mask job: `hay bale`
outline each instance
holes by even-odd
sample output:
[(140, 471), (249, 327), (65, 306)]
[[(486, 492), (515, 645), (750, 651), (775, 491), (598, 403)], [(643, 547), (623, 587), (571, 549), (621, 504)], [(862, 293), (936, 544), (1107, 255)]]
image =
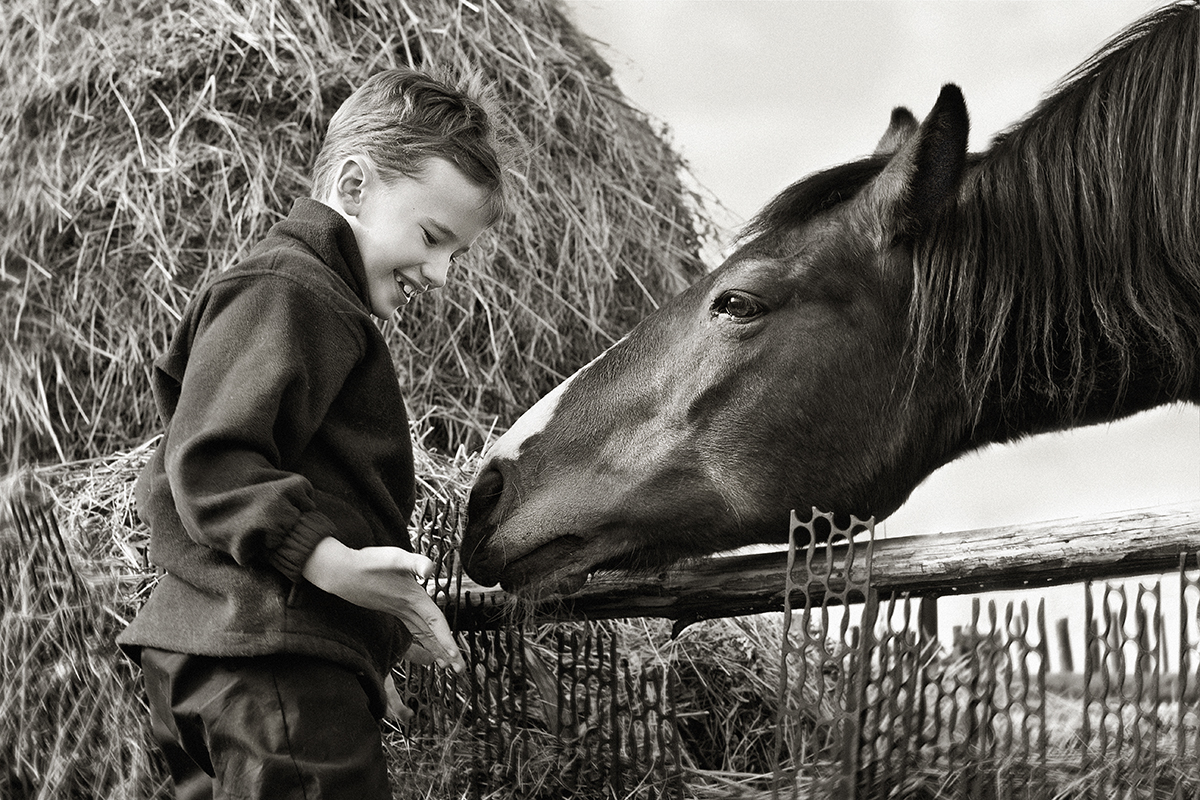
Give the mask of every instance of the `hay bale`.
[(0, 468), (6, 461), (87, 458), (133, 447), (157, 430), (146, 374), (196, 285), (239, 257), (309, 189), (307, 174), (330, 114), (351, 90), (379, 69), (405, 64), (479, 70), (493, 85), (504, 119), (527, 152), (514, 182), (515, 212), (467, 258), (447, 288), (384, 325), (413, 414), (427, 420), (432, 444), (477, 446), (490, 427), (508, 425), (519, 411), (619, 336), (659, 303), (701, 274), (698, 202), (679, 180), (683, 165), (645, 115), (629, 106), (611, 80), (608, 69), (556, 0), (463, 2), (452, 0), (297, 0), (68, 3), (51, 0), (13, 0), (0, 7), (0, 181), (5, 190), (0, 216)]

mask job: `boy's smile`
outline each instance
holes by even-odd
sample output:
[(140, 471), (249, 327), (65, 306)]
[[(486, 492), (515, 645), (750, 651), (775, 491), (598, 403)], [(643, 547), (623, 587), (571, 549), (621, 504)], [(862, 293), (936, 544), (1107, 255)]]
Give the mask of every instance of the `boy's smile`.
[(371, 313), (385, 320), (419, 293), (443, 286), (454, 260), (466, 251), (487, 225), (485, 190), (468, 179), (458, 168), (442, 158), (432, 157), (424, 163), (420, 177), (398, 176), (385, 183), (368, 160), (349, 159), (344, 166), (330, 203), (348, 219), (358, 244), (366, 274)]

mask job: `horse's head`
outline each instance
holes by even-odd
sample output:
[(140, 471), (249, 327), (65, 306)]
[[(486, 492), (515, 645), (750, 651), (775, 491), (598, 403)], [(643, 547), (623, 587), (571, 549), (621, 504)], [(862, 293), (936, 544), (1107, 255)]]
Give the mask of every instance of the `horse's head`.
[(912, 284), (912, 247), (954, 196), (966, 161), (967, 114), (958, 88), (947, 86), (923, 124), (899, 108), (875, 155), (804, 179), (773, 200), (750, 225), (739, 248), (724, 264), (640, 323), (631, 333), (542, 399), (491, 447), (470, 496), (468, 530), (462, 546), (465, 569), (479, 583), (573, 591), (598, 567), (654, 568), (687, 557), (764, 541), (786, 541), (790, 509), (813, 507), (865, 517), (889, 515), (955, 444), (929, 435), (931, 422), (958, 413), (950, 392), (914, 377), (908, 310)]

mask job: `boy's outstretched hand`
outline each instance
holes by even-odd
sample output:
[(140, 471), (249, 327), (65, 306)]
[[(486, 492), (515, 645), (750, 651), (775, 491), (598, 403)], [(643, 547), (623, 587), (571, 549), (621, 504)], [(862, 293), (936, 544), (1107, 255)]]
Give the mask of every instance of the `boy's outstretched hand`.
[(318, 544), (303, 568), (303, 575), (312, 584), (359, 606), (389, 613), (401, 620), (413, 637), (411, 658), (418, 661), (428, 661), (462, 674), (467, 667), (442, 612), (418, 581), (431, 575), (434, 565), (430, 559), (397, 547), (370, 547), (358, 551), (329, 536)]

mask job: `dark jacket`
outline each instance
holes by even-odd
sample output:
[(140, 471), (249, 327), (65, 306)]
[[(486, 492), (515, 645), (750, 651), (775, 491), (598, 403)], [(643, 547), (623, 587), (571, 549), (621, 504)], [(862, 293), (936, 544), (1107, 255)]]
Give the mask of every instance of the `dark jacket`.
[(334, 536), (353, 548), (385, 544), (411, 549), (407, 528), (414, 502), (413, 458), (407, 417), (388, 348), (369, 312), (365, 275), (352, 230), (340, 215), (317, 201), (301, 199), (244, 261), (218, 277), (191, 301), (167, 352), (154, 363), (153, 392), (166, 432), (135, 487), (140, 513), (151, 529), (150, 559), (166, 573), (118, 643), (133, 654), (140, 645), (199, 655), (242, 656), (289, 652), (318, 656), (344, 665), (368, 678), (378, 711), (385, 705), (381, 680), (411, 640), (405, 628), (391, 615), (363, 609), (317, 589), (300, 576), (304, 563), (322, 537)]

